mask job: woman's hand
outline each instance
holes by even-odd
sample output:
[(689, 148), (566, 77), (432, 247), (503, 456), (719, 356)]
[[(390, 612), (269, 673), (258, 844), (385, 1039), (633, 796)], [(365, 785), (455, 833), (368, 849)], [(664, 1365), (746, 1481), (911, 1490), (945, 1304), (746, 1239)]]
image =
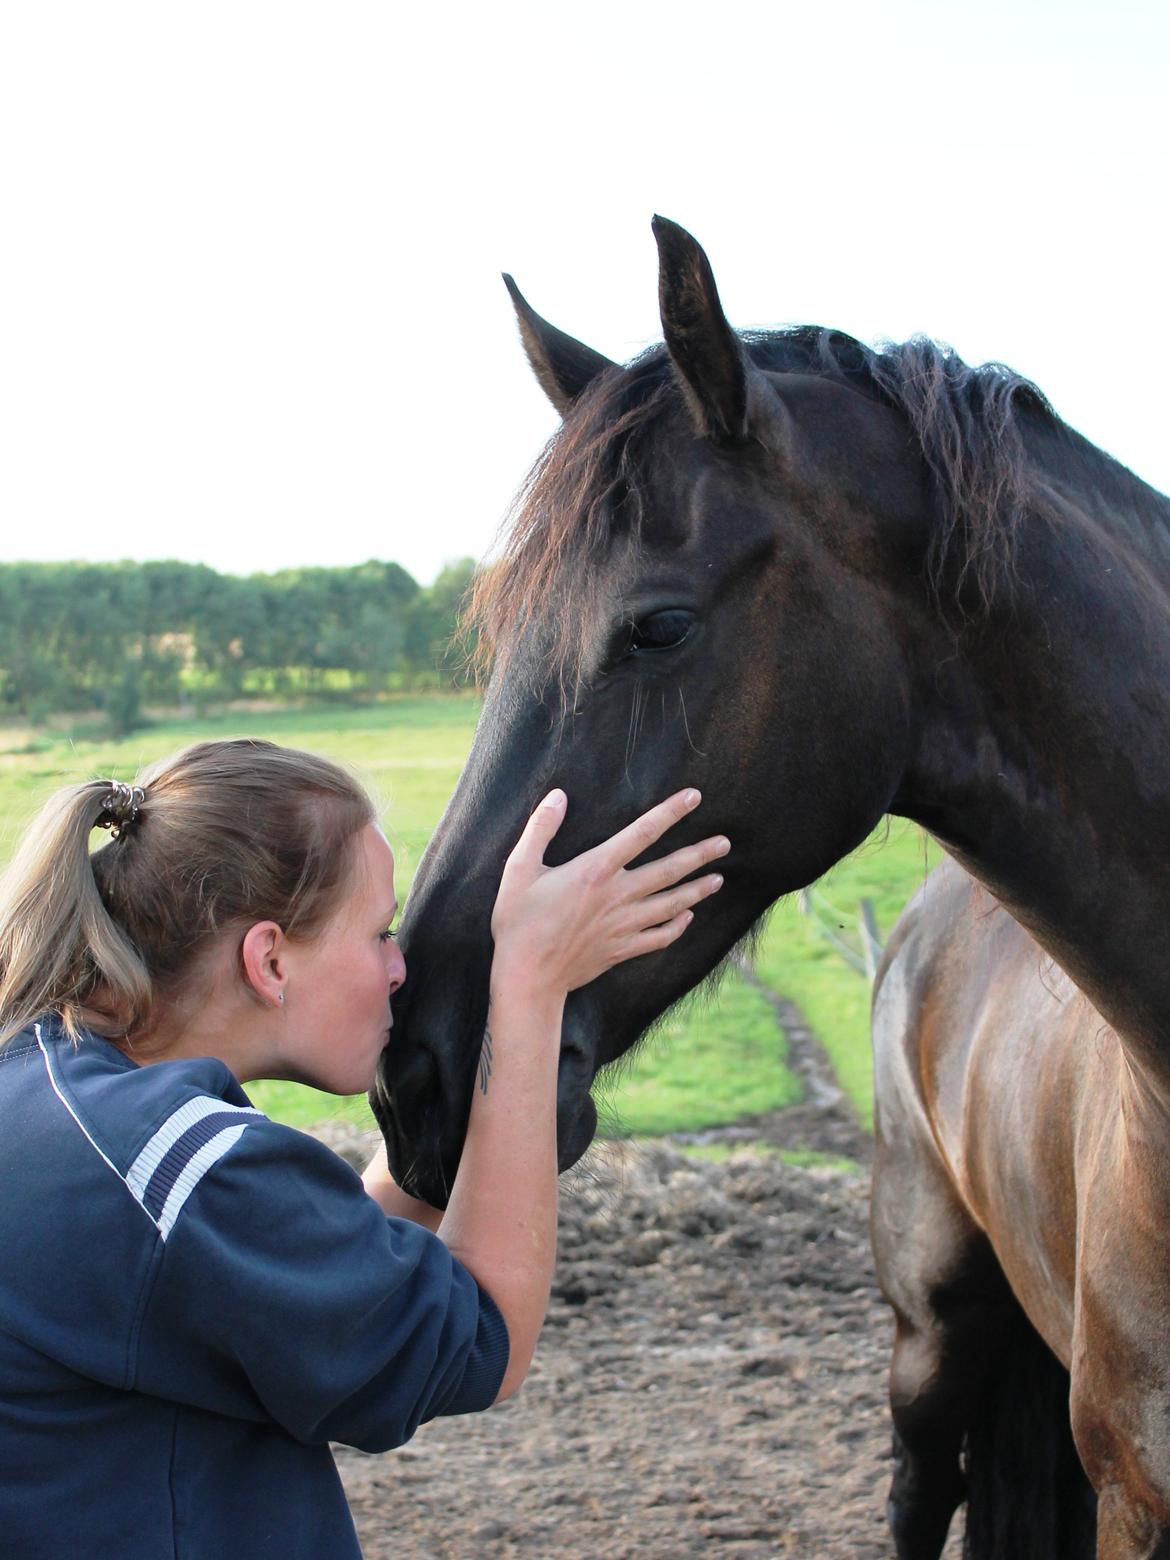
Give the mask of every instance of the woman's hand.
[(618, 963), (668, 946), (680, 937), (694, 917), (690, 907), (719, 890), (723, 878), (713, 873), (683, 884), (679, 881), (729, 851), (729, 840), (716, 836), (632, 870), (627, 866), (700, 803), (700, 793), (692, 788), (673, 795), (601, 845), (554, 869), (544, 866), (543, 856), (565, 817), (567, 800), (563, 791), (554, 791), (536, 808), (505, 865), (491, 923), (497, 961), (526, 970), (529, 976), (562, 993), (584, 986)]

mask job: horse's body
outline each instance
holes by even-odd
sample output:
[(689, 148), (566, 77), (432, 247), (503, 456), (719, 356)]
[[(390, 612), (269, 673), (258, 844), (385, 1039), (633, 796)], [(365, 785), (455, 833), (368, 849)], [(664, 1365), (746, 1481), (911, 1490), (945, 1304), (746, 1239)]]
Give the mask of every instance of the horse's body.
[[(1117, 1199), (1136, 1209), (1141, 1193), (1097, 1172), (1127, 1132), (1122, 1116), (1129, 1083), (1124, 1053), (1095, 1009), (1021, 927), (961, 871), (949, 863), (935, 872), (904, 913), (885, 950), (875, 993), (875, 1159), (872, 1231), (879, 1281), (898, 1318), (890, 1390), (900, 1454), (890, 1510), (901, 1557), (936, 1557), (965, 1486), (959, 1474), (961, 1444), (968, 1439), (969, 1531), (982, 1521), (989, 1528), (969, 1551), (1006, 1560), (1093, 1555), (1093, 1520), (1079, 1468), (1067, 1454), (1069, 1371), (1080, 1348), (1075, 1380), (1086, 1431), (1096, 1415), (1092, 1400), (1115, 1407), (1142, 1384), (1101, 1379), (1111, 1360), (1077, 1334), (1078, 1277), (1086, 1271), (1080, 1246), (1121, 1239)], [(998, 1455), (1020, 1459), (1005, 1475), (1014, 1485), (1007, 1535), (995, 1528), (1005, 1491), (981, 1489), (988, 1447), (969, 1443), (973, 1429), (998, 1405), (1026, 1420), (1026, 1431)], [(1033, 1337), (1029, 1322), (1061, 1364), (1057, 1398), (1026, 1402), (1044, 1391), (1020, 1359)], [(1098, 1436), (1094, 1484), (1104, 1491), (1125, 1471)], [(1161, 1296), (1139, 1322), (1143, 1329), (1164, 1330), (1170, 1287), (1163, 1282)], [(1090, 1271), (1118, 1271), (1104, 1245), (1093, 1251)]]
[[(972, 370), (923, 343), (874, 354), (847, 339), (807, 330), (741, 339), (726, 324), (703, 252), (679, 228), (658, 223), (665, 346), (623, 370), (545, 324), (515, 295), (529, 357), (566, 421), (531, 483), (508, 551), (490, 575), (479, 605), (497, 659), (472, 757), (417, 876), (403, 929), (409, 971), (375, 1104), (399, 1178), (440, 1203), (457, 1162), (487, 1005), (491, 905), (503, 860), (536, 798), (559, 783), (571, 798), (556, 857), (590, 846), (682, 783), (701, 787), (705, 805), (670, 847), (718, 830), (733, 840), (722, 892), (671, 950), (620, 968), (569, 999), (562, 1045), (557, 1127), (562, 1165), (580, 1157), (596, 1125), (588, 1090), (599, 1067), (628, 1050), (656, 1017), (715, 967), (775, 898), (816, 878), (890, 812), (922, 822), (1007, 910), (988, 915), (963, 877), (933, 883), (895, 936), (878, 995), (878, 1147), (874, 1243), (883, 1284), (900, 1317), (891, 1393), (900, 1448), (890, 1510), (901, 1560), (932, 1560), (963, 1490), (958, 1455), (965, 1438), (975, 1480), (996, 1366), (1033, 1325), (1070, 1372), (1076, 1445), (1100, 1498), (1097, 1525), (1101, 1560), (1170, 1554), (1170, 1241), (1170, 960), (1162, 953), (1170, 917), (1170, 504), (1062, 425), (1032, 387), (1001, 369)], [(1047, 1532), (1003, 1522), (1012, 1486), (990, 1479), (969, 1551), (1003, 1560), (1091, 1554), (1089, 1506), (1055, 1453), (1047, 1481), (1062, 1509)], [(1015, 1489), (1016, 1503), (1038, 1508), (1036, 1491)]]

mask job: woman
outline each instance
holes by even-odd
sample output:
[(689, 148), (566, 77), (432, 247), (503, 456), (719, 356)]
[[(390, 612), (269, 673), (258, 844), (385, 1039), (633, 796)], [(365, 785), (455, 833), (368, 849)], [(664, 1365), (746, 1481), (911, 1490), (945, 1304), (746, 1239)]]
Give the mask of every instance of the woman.
[[(604, 845), (553, 870), (542, 859), (568, 805), (562, 792), (545, 797), (508, 860), (494, 910), (490, 1032), (458, 1176), (443, 1215), (403, 1196), (379, 1159), (362, 1182), (328, 1149), (256, 1112), (240, 1086), (258, 1078), (290, 1079), (343, 1095), (367, 1089), (392, 1026), (388, 1000), (407, 976), (388, 926), (395, 912), (392, 855), (364, 791), (341, 769), (315, 756), (256, 741), (199, 743), (147, 772), (134, 787), (99, 780), (60, 791), (29, 828), (0, 890), (0, 1551), (16, 1560), (298, 1557), (327, 1560), (360, 1553), (327, 1442), (380, 1450), (405, 1442), (425, 1417), (482, 1409), (514, 1392), (526, 1375), (547, 1303), (556, 1243), (555, 1092), (561, 1013), (566, 994), (620, 961), (670, 944), (721, 880), (712, 874), (681, 883), (728, 848), (716, 838), (635, 870), (626, 865), (699, 802), (696, 791), (680, 793)], [(101, 825), (114, 837), (91, 857), (90, 831)]]

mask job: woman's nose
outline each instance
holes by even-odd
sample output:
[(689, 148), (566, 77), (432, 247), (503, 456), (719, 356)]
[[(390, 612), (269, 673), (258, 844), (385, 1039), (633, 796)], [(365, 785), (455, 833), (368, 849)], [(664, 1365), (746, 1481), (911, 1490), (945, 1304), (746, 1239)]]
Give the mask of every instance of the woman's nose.
[(404, 983), (406, 976), (406, 965), (400, 950), (396, 944), (391, 944), (394, 956), (391, 960), (388, 968), (389, 984), (389, 991), (392, 996)]

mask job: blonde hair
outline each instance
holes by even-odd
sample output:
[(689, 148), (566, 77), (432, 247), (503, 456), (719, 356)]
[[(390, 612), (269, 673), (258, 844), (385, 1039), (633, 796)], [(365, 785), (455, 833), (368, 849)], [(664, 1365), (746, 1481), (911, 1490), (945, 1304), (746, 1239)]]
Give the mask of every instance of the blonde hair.
[(0, 1045), (48, 1010), (58, 1013), (72, 1036), (84, 1025), (116, 1039), (145, 1029), (158, 997), (178, 995), (197, 958), (225, 928), (272, 919), (290, 936), (308, 936), (335, 910), (344, 889), (359, 832), (376, 814), (363, 788), (340, 767), (314, 755), (256, 739), (197, 743), (146, 770), (134, 782), (144, 793), (136, 816), (120, 824), (113, 839), (90, 855), (90, 831), (111, 821), (112, 781), (94, 780), (63, 788), (34, 818), (0, 883)]

